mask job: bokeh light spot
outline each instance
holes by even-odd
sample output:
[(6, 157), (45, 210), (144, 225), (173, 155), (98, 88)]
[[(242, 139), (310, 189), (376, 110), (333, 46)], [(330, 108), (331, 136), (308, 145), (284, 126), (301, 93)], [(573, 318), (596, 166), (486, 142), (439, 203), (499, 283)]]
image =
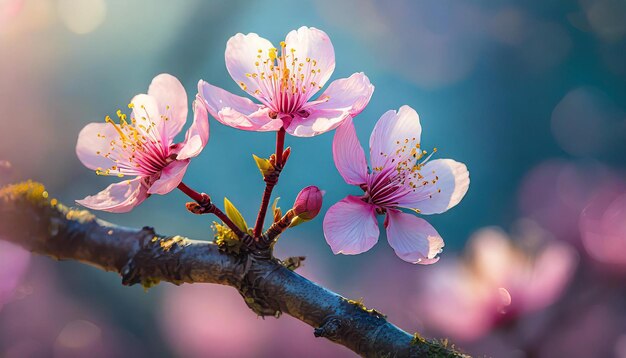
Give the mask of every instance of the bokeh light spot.
[(103, 22), (105, 18), (107, 9), (104, 0), (59, 0), (57, 9), (59, 16), (66, 27), (71, 31), (77, 34), (86, 34), (91, 32), (98, 28)]
[(101, 340), (101, 329), (91, 322), (83, 320), (77, 320), (69, 323), (62, 329), (57, 339), (57, 344), (63, 347), (74, 349), (78, 349), (92, 346)]

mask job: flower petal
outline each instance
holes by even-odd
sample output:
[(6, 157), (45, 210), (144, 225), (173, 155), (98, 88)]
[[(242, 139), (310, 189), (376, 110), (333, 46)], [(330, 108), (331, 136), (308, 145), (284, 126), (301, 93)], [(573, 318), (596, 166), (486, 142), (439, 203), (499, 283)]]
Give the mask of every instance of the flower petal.
[(175, 77), (169, 74), (164, 73), (156, 76), (152, 81), (148, 89), (148, 95), (154, 98), (157, 102), (160, 115), (166, 116), (167, 120), (163, 121), (164, 131), (167, 135), (167, 139), (171, 142), (176, 135), (181, 131), (187, 119), (188, 111), (187, 94), (181, 82)]
[(107, 123), (89, 123), (79, 132), (76, 148), (76, 153), (80, 161), (88, 168), (93, 170), (110, 168), (114, 163), (111, 159), (104, 157), (110, 150), (110, 140), (120, 137), (114, 127)]
[(306, 118), (294, 113), (293, 118), (286, 130), (291, 135), (299, 137), (312, 137), (334, 129), (337, 127), (348, 118), (350, 117), (349, 112), (344, 110), (330, 109), (313, 109)]
[(420, 141), (421, 127), (418, 115), (414, 109), (406, 105), (401, 107), (398, 112), (391, 110), (383, 114), (376, 124), (370, 138), (370, 160), (373, 168), (377, 168), (384, 167), (387, 160), (394, 158), (396, 163), (403, 162), (411, 157), (412, 151)]
[(266, 106), (259, 105), (246, 98), (235, 95), (218, 87), (212, 85), (200, 79), (198, 85), (198, 89), (200, 97), (208, 112), (221, 123), (239, 129), (253, 131), (278, 131), (284, 123), (278, 118), (274, 119), (269, 116), (269, 110)]
[(159, 105), (156, 99), (152, 96), (145, 94), (138, 94), (130, 101), (133, 106), (133, 113), (132, 115), (136, 122), (135, 128), (143, 132), (144, 135), (154, 142), (158, 143), (162, 146), (163, 152), (167, 152), (167, 149), (171, 143), (172, 136), (169, 135), (167, 126), (163, 123), (164, 121), (159, 110)]
[(322, 95), (318, 99), (303, 106), (303, 110), (309, 113), (306, 118), (296, 114), (286, 130), (293, 135), (303, 137), (308, 137), (321, 134), (336, 128), (347, 118), (357, 116), (365, 107), (368, 104), (374, 89), (367, 76), (362, 73), (356, 73), (349, 77), (333, 81)]
[(147, 177), (138, 177), (132, 180), (125, 180), (121, 182), (112, 184), (102, 191), (95, 195), (87, 197), (81, 200), (76, 200), (77, 203), (90, 209), (99, 210), (116, 213), (122, 213), (130, 211), (144, 201), (149, 196), (147, 192)]
[(353, 73), (350, 77), (340, 79), (333, 81), (320, 97), (316, 101), (311, 103), (308, 107), (313, 107), (319, 109), (337, 109), (348, 110), (352, 117), (357, 116), (366, 106), (369, 102), (374, 91), (374, 87), (367, 76), (363, 72)]
[(467, 167), (462, 163), (449, 159), (438, 159), (429, 161), (418, 171), (423, 177), (417, 187), (412, 192), (398, 200), (397, 206), (413, 209), (417, 209), (422, 214), (435, 214), (442, 213), (453, 207), (459, 203), (468, 191), (470, 179)]
[(185, 160), (177, 160), (172, 162), (162, 170), (160, 177), (150, 187), (147, 194), (159, 194), (163, 195), (168, 193), (175, 189), (181, 182), (191, 160), (187, 159)]
[(357, 196), (349, 196), (335, 204), (329, 209), (325, 216), (323, 224), (324, 234), (327, 242), (335, 254), (358, 254), (367, 251), (375, 245), (378, 240), (379, 232), (374, 206), (364, 202)]
[[(269, 41), (259, 36), (255, 33), (244, 34), (238, 33), (229, 39), (226, 46), (225, 57), (226, 66), (229, 73), (233, 79), (241, 88), (267, 105), (263, 96), (259, 95), (256, 91), (265, 92), (265, 81), (259, 80), (250, 76), (250, 74), (258, 74), (259, 70), (257, 64), (261, 65), (265, 61), (269, 61), (269, 50), (274, 48), (273, 44)], [(268, 69), (267, 74), (271, 73)]]
[[(306, 62), (311, 64), (311, 70), (309, 70), (311, 75), (307, 76), (307, 83), (315, 82), (318, 89), (324, 86), (334, 71), (335, 65), (335, 58), (334, 49), (329, 37), (326, 33), (313, 27), (309, 28), (304, 26), (297, 30), (293, 30), (287, 34), (285, 41), (286, 45), (286, 53), (293, 56), (298, 59), (298, 62)], [(308, 93), (309, 98), (317, 92), (317, 90), (313, 90)]]
[(556, 242), (548, 245), (536, 258), (531, 277), (529, 277), (527, 284), (524, 288), (526, 295), (524, 298), (524, 308), (528, 311), (538, 310), (552, 303), (558, 298), (572, 278), (578, 263), (578, 257), (576, 251), (566, 244)]
[(176, 159), (181, 160), (196, 157), (203, 149), (207, 144), (209, 137), (209, 131), (208, 114), (205, 106), (201, 103), (201, 99), (196, 99), (193, 104), (194, 112), (194, 121), (189, 129), (187, 130), (185, 140), (182, 144), (182, 148), (178, 154)]
[(390, 245), (398, 256), (403, 260), (411, 263), (430, 264), (437, 262), (439, 258), (437, 256), (441, 251), (444, 246), (443, 239), (431, 225), (423, 219), (391, 208), (387, 213), (385, 224), (387, 232), (387, 238)]
[(528, 266), (524, 259), (527, 257), (519, 255), (509, 237), (502, 229), (495, 227), (487, 227), (479, 230), (472, 234), (468, 241), (467, 250), (469, 259), (472, 263), (472, 268), (478, 278), (479, 276), (482, 281), (495, 285), (502, 286), (506, 285), (509, 278), (518, 276), (518, 272), (527, 271)]
[(364, 151), (360, 144), (351, 118), (349, 118), (336, 131), (333, 141), (333, 156), (336, 167), (340, 174), (348, 184), (357, 185), (366, 183), (367, 173), (367, 166)]

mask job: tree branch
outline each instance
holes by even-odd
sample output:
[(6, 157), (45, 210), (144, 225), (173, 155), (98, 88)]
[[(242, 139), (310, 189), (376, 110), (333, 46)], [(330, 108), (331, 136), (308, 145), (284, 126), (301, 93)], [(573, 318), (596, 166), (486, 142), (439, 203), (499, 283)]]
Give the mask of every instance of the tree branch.
[(441, 341), (424, 339), (417, 335), (410, 335), (387, 321), (381, 313), (367, 309), (360, 303), (346, 299), (308, 280), (282, 265), (280, 261), (271, 257), (226, 253), (213, 243), (190, 240), (179, 236), (169, 237), (156, 234), (152, 228), (133, 229), (117, 226), (98, 219), (87, 211), (70, 209), (48, 198), (43, 186), (37, 183), (27, 182), (0, 188), (0, 238), (16, 243), (35, 253), (59, 259), (75, 260), (121, 274), (123, 285), (141, 284), (149, 287), (163, 280), (178, 285), (182, 283), (214, 283), (232, 286), (241, 293), (249, 307), (259, 314), (276, 316), (284, 312), (314, 327), (314, 335), (329, 339), (367, 357), (420, 357), (441, 356), (460, 357), (464, 356)]

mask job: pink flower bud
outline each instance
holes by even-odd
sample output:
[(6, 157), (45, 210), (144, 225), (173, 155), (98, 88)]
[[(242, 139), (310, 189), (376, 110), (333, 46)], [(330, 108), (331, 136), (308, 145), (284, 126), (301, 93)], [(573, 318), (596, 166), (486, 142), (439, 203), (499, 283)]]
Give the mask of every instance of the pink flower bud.
[(316, 217), (319, 213), (321, 209), (322, 205), (322, 199), (324, 192), (315, 186), (310, 186), (301, 190), (296, 199), (294, 203), (293, 210), (296, 215), (297, 216), (304, 220), (311, 220)]

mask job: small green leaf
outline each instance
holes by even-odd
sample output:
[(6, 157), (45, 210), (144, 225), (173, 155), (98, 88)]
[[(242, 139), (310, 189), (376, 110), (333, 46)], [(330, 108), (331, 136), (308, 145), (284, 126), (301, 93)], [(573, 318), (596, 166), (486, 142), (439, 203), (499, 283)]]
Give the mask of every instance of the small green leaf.
[(274, 171), (274, 167), (268, 159), (262, 158), (259, 157), (253, 154), (253, 157), (262, 175), (265, 176), (273, 171)]
[(297, 216), (293, 218), (289, 226), (290, 227), (294, 227), (303, 223), (310, 220), (308, 220), (304, 219), (299, 216)]
[(243, 217), (237, 208), (226, 198), (224, 198), (224, 205), (226, 214), (228, 218), (232, 220), (235, 225), (243, 231), (246, 232), (248, 231), (248, 227)]

